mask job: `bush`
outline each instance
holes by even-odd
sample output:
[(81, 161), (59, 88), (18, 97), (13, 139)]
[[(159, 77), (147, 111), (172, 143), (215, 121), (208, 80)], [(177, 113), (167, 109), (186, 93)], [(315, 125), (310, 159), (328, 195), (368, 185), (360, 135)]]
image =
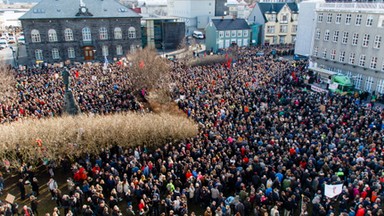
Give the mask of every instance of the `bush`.
[(47, 160), (58, 160), (66, 156), (71, 158), (82, 155), (84, 153), (99, 154), (102, 148), (106, 148), (116, 144), (121, 146), (130, 147), (145, 145), (149, 147), (154, 146), (160, 146), (171, 141), (179, 141), (197, 135), (197, 125), (185, 117), (166, 114), (144, 114), (126, 113), (104, 116), (91, 116), (81, 115), (73, 117), (71, 116), (39, 120), (28, 120), (16, 122), (10, 124), (0, 125), (0, 140), (2, 140), (0, 147), (0, 160), (10, 160), (11, 166), (18, 167), (23, 162), (29, 162), (33, 164), (39, 163), (42, 159)]
[(210, 55), (205, 57), (197, 58), (195, 59), (190, 62), (190, 66), (196, 66), (207, 65), (219, 63), (226, 63), (227, 61), (225, 57), (226, 56), (220, 55)]

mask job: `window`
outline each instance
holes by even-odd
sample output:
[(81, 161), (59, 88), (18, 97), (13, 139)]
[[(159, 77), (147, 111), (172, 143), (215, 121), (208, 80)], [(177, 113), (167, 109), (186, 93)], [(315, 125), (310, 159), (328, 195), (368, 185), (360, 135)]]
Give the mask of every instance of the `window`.
[(320, 40), (320, 34), (321, 36), (320, 29), (316, 29), (315, 39), (318, 40)]
[(360, 89), (361, 88), (361, 84), (363, 79), (361, 74), (357, 74), (354, 78), (354, 82), (355, 86), (356, 89)]
[(359, 25), (357, 26), (361, 25), (362, 19), (362, 14), (357, 14), (356, 16), (355, 25)]
[(384, 60), (383, 58), (382, 71), (384, 71)]
[(231, 37), (236, 37), (236, 30), (232, 30), (231, 33)]
[(381, 94), (383, 94), (384, 92), (384, 79), (383, 81), (382, 79), (378, 81), (377, 84), (377, 92)]
[(334, 31), (333, 38), (333, 42), (338, 42), (339, 35), (339, 31)]
[(292, 25), (292, 30), (291, 31), (292, 33), (296, 33), (297, 31), (297, 25)]
[(275, 26), (267, 26), (267, 33), (275, 33)]
[(295, 43), (296, 41), (296, 37), (297, 36), (293, 35), (291, 37), (291, 43)]
[(288, 15), (284, 14), (281, 16), (281, 21), (279, 22), (284, 23), (288, 23)]
[(114, 38), (117, 39), (122, 39), (122, 29), (120, 27), (116, 27), (114, 30)]
[(136, 38), (136, 31), (134, 27), (129, 27), (128, 32), (128, 37), (129, 39), (133, 39)]
[(43, 53), (41, 49), (37, 49), (36, 51), (35, 49), (35, 59), (38, 60), (43, 60)]
[(280, 33), (287, 33), (288, 29), (288, 26), (286, 25), (280, 25)]
[(277, 44), (278, 38), (277, 36), (273, 36), (273, 44)]
[(327, 23), (331, 23), (332, 21), (332, 16), (333, 14), (332, 13), (328, 13), (327, 18)]
[(48, 41), (51, 42), (56, 42), (58, 40), (57, 37), (56, 31), (53, 29), (49, 29), (48, 32)]
[(331, 52), (331, 60), (335, 60), (336, 56), (336, 51), (334, 48)]
[(368, 47), (370, 35), (368, 34), (364, 34), (362, 45), (364, 47)]
[(336, 22), (336, 24), (340, 24), (342, 18), (342, 14), (338, 13), (336, 16), (335, 24)]
[(351, 14), (347, 14), (346, 16), (345, 23), (347, 25), (349, 25), (351, 22), (352, 15)]
[(318, 56), (318, 47), (315, 47), (313, 53), (314, 56)]
[(340, 62), (344, 62), (345, 58), (345, 51), (341, 51), (339, 56), (339, 60)]
[(82, 30), (82, 37), (83, 41), (91, 41), (92, 39), (91, 35), (91, 31), (89, 27), (84, 27)]
[(376, 35), (375, 38), (374, 44), (374, 48), (379, 49), (380, 49), (381, 45), (381, 41), (382, 39), (381, 35)]
[(71, 48), (68, 48), (67, 52), (68, 50), (68, 58), (72, 59), (75, 58), (75, 51), (73, 47), (69, 47)]
[(347, 44), (348, 40), (348, 37), (349, 33), (347, 32), (343, 32), (343, 36), (342, 41), (343, 44)]
[(123, 49), (121, 45), (117, 45), (116, 48), (116, 55), (123, 55)]
[(359, 66), (364, 67), (365, 65), (366, 56), (364, 55), (360, 55), (359, 64)]
[(330, 33), (330, 31), (328, 30), (326, 30), (324, 36), (324, 41), (329, 41)]
[(372, 26), (373, 24), (373, 17), (371, 16), (369, 16), (367, 17), (366, 26)]
[(222, 38), (224, 37), (224, 31), (219, 31), (219, 37)]
[(108, 56), (109, 54), (108, 46), (104, 45), (102, 47), (102, 55), (104, 56)]
[(353, 34), (352, 45), (357, 45), (358, 43), (359, 34), (357, 33), (355, 33)]
[(103, 27), (102, 26), (99, 30), (99, 39), (102, 40), (106, 40), (108, 39), (108, 35), (107, 28)]
[(242, 37), (242, 30), (237, 30), (237, 37)]
[(372, 57), (371, 59), (370, 68), (372, 69), (376, 69), (377, 65), (377, 62), (378, 58), (376, 57)]
[(40, 34), (38, 30), (34, 29), (31, 31), (31, 40), (33, 43), (40, 42), (41, 42)]
[(283, 36), (280, 36), (279, 41), (280, 44), (285, 44), (285, 38), (287, 37)]
[(230, 31), (225, 31), (225, 37), (230, 37)]
[(243, 35), (244, 37), (248, 37), (248, 30), (243, 30)]
[[(135, 53), (136, 52), (136, 48), (135, 45), (132, 44), (130, 47), (130, 53)], [(228, 41), (229, 41), (229, 40), (228, 39)], [(229, 48), (229, 45), (228, 46)]]
[(324, 48), (323, 53), (323, 58), (326, 58), (327, 56), (327, 50), (328, 49)]
[(322, 22), (323, 20), (323, 13), (319, 13), (318, 16), (318, 22)]
[(372, 84), (374, 83), (374, 78), (372, 77), (367, 77), (365, 84), (365, 89), (367, 92), (371, 92), (372, 88)]
[(52, 51), (52, 59), (59, 59), (60, 58), (59, 51), (57, 48), (53, 48)]
[(350, 53), (349, 59), (349, 63), (351, 64), (355, 64), (355, 53)]
[(276, 14), (271, 14), (269, 17), (269, 21), (274, 22), (276, 22)]
[(243, 39), (243, 46), (248, 46), (248, 39)]
[(73, 41), (74, 39), (73, 35), (73, 31), (69, 28), (66, 28), (64, 31), (64, 37), (65, 41)]

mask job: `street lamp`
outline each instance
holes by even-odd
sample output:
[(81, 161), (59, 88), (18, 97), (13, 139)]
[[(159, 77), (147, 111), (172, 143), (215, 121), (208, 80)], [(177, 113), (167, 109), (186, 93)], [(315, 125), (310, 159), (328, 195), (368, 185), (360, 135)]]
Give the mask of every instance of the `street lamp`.
[(15, 51), (11, 45), (10, 48), (12, 51), (13, 63), (14, 67), (17, 67), (17, 63), (15, 58), (15, 54), (16, 50)]

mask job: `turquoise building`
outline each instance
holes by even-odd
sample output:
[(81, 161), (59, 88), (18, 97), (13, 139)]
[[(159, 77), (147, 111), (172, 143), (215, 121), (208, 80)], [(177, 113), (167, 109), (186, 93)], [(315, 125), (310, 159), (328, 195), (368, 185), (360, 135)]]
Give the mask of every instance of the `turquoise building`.
[(212, 19), (207, 26), (205, 30), (206, 32), (206, 47), (207, 51), (211, 51), (216, 52), (220, 49), (224, 49), (229, 47), (232, 45), (236, 45), (240, 47), (245, 46), (249, 46), (251, 37), (251, 29), (245, 19), (226, 19), (222, 18), (220, 19)]

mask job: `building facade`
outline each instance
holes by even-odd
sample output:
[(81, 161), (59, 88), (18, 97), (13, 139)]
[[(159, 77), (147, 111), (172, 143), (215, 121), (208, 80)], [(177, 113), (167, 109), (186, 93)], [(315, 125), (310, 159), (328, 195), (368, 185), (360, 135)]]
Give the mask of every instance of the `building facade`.
[(192, 35), (193, 31), (197, 29), (203, 29), (208, 24), (209, 18), (215, 15), (215, 0), (168, 0), (168, 16), (179, 17), (180, 21), (185, 22), (186, 35)]
[(353, 78), (355, 87), (358, 90), (383, 94), (384, 92), (384, 51), (383, 47), (384, 27), (384, 3), (325, 3), (320, 5), (316, 11), (316, 27), (314, 35), (313, 46), (311, 57), (311, 67), (315, 70), (318, 68), (345, 74)]
[(178, 22), (176, 18), (164, 17), (152, 18), (154, 17), (142, 18), (142, 33), (143, 33), (142, 37), (143, 41), (142, 43), (143, 47), (147, 47), (146, 46), (160, 50), (173, 50), (178, 48), (182, 41), (185, 36), (184, 31), (185, 33), (185, 24), (182, 22)]
[(78, 0), (57, 0), (54, 5), (48, 0), (43, 0), (20, 18), (25, 36), (26, 47), (28, 58), (31, 63), (40, 62), (55, 63), (53, 62), (76, 61), (102, 61), (106, 58), (110, 60), (123, 57), (127, 54), (141, 47), (141, 39), (140, 16), (136, 13), (113, 0), (80, 0), (80, 5)]
[(206, 28), (206, 50), (216, 52), (220, 49), (228, 48), (232, 45), (236, 45), (240, 47), (245, 46), (250, 46), (250, 27), (247, 23), (245, 19), (236, 19), (229, 18), (225, 19), (212, 19)]
[(248, 22), (251, 24), (261, 24), (263, 27), (261, 32), (262, 44), (268, 45), (285, 44), (290, 44), (295, 43), (296, 39), (298, 16), (299, 11), (296, 3), (257, 3), (253, 10), (248, 18)]

